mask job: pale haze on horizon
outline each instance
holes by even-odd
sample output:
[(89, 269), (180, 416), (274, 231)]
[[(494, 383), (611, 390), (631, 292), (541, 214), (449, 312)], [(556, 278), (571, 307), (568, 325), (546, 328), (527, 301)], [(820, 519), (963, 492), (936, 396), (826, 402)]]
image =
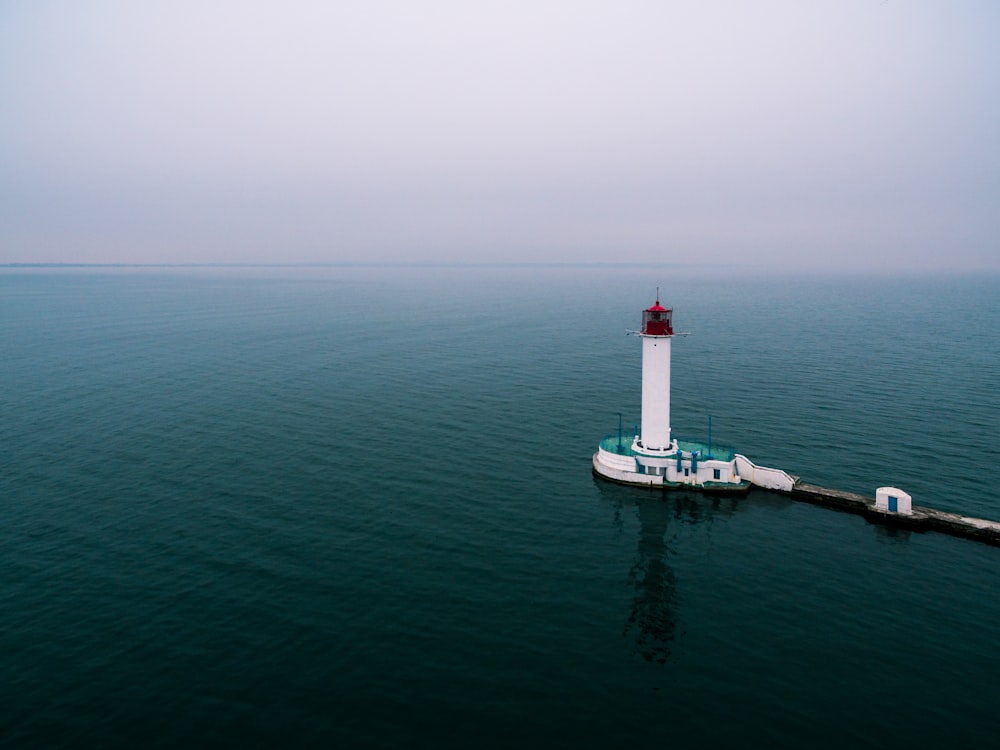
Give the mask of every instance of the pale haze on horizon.
[(469, 2), (184, 0), (147, 2), (11, 0), (0, 5), (0, 263), (662, 262), (830, 269), (1000, 269), (1000, 3), (879, 0), (722, 2)]

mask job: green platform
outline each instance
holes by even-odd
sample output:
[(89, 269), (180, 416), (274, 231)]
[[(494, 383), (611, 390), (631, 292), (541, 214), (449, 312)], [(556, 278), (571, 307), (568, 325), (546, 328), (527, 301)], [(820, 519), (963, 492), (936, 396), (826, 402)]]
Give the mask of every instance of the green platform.
[[(677, 443), (683, 452), (689, 454), (698, 453), (700, 460), (712, 459), (729, 462), (735, 457), (735, 448), (712, 444), (710, 449), (708, 443), (677, 438)], [(638, 455), (630, 448), (635, 437), (631, 435), (621, 435), (621, 449), (619, 449), (619, 435), (615, 433), (604, 437), (600, 440), (600, 447), (610, 453), (632, 457)]]

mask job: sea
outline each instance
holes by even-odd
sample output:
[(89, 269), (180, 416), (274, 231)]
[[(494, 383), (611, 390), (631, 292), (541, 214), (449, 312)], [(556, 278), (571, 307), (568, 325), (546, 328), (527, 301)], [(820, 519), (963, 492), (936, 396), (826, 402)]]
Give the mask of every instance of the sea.
[(657, 296), (675, 312), (671, 398), (674, 435), (714, 441), (815, 484), (872, 495), (878, 486), (897, 485), (921, 505), (1000, 521), (1000, 273), (826, 274), (701, 266), (368, 266), (306, 267), (3, 267), (0, 282), (0, 746), (43, 748), (313, 747), (546, 748), (851, 748), (992, 746), (1000, 735), (1000, 548), (941, 534), (904, 531), (758, 489), (736, 498), (615, 486), (592, 476), (591, 458), (602, 435), (634, 429), (640, 418), (641, 345), (627, 333)]

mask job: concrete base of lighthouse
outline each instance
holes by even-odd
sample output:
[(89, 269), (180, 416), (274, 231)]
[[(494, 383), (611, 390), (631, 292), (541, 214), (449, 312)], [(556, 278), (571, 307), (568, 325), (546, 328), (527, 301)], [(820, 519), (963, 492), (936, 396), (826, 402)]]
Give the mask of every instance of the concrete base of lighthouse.
[(594, 473), (602, 478), (622, 484), (668, 489), (698, 490), (708, 492), (745, 492), (753, 485), (790, 492), (796, 479), (781, 470), (757, 466), (744, 456), (728, 448), (708, 445), (697, 441), (673, 440), (668, 448), (660, 449), (645, 449), (639, 438), (623, 438), (616, 435), (609, 435), (602, 439), (592, 461)]

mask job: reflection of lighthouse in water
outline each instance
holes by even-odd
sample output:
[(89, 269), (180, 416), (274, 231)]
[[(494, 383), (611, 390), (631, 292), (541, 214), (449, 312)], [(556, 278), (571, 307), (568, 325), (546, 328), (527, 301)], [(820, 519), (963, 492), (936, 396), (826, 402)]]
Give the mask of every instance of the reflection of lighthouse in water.
[(625, 628), (626, 634), (633, 632), (639, 653), (648, 661), (664, 663), (669, 656), (676, 625), (674, 613), (676, 593), (676, 578), (666, 559), (669, 553), (666, 541), (666, 533), (672, 513), (670, 502), (639, 502), (637, 511), (640, 524), (637, 559), (629, 572), (629, 581), (635, 590), (631, 612)]
[(672, 521), (676, 525), (692, 525), (711, 524), (716, 513), (731, 514), (738, 506), (729, 498), (713, 498), (709, 503), (695, 495), (677, 493), (667, 500), (655, 497), (639, 498), (635, 505), (639, 528), (637, 555), (628, 575), (629, 584), (634, 588), (631, 610), (624, 629), (625, 637), (634, 637), (638, 653), (648, 661), (664, 664), (670, 656), (678, 622), (677, 613), (679, 604), (676, 576), (668, 560), (672, 552), (666, 535)]

